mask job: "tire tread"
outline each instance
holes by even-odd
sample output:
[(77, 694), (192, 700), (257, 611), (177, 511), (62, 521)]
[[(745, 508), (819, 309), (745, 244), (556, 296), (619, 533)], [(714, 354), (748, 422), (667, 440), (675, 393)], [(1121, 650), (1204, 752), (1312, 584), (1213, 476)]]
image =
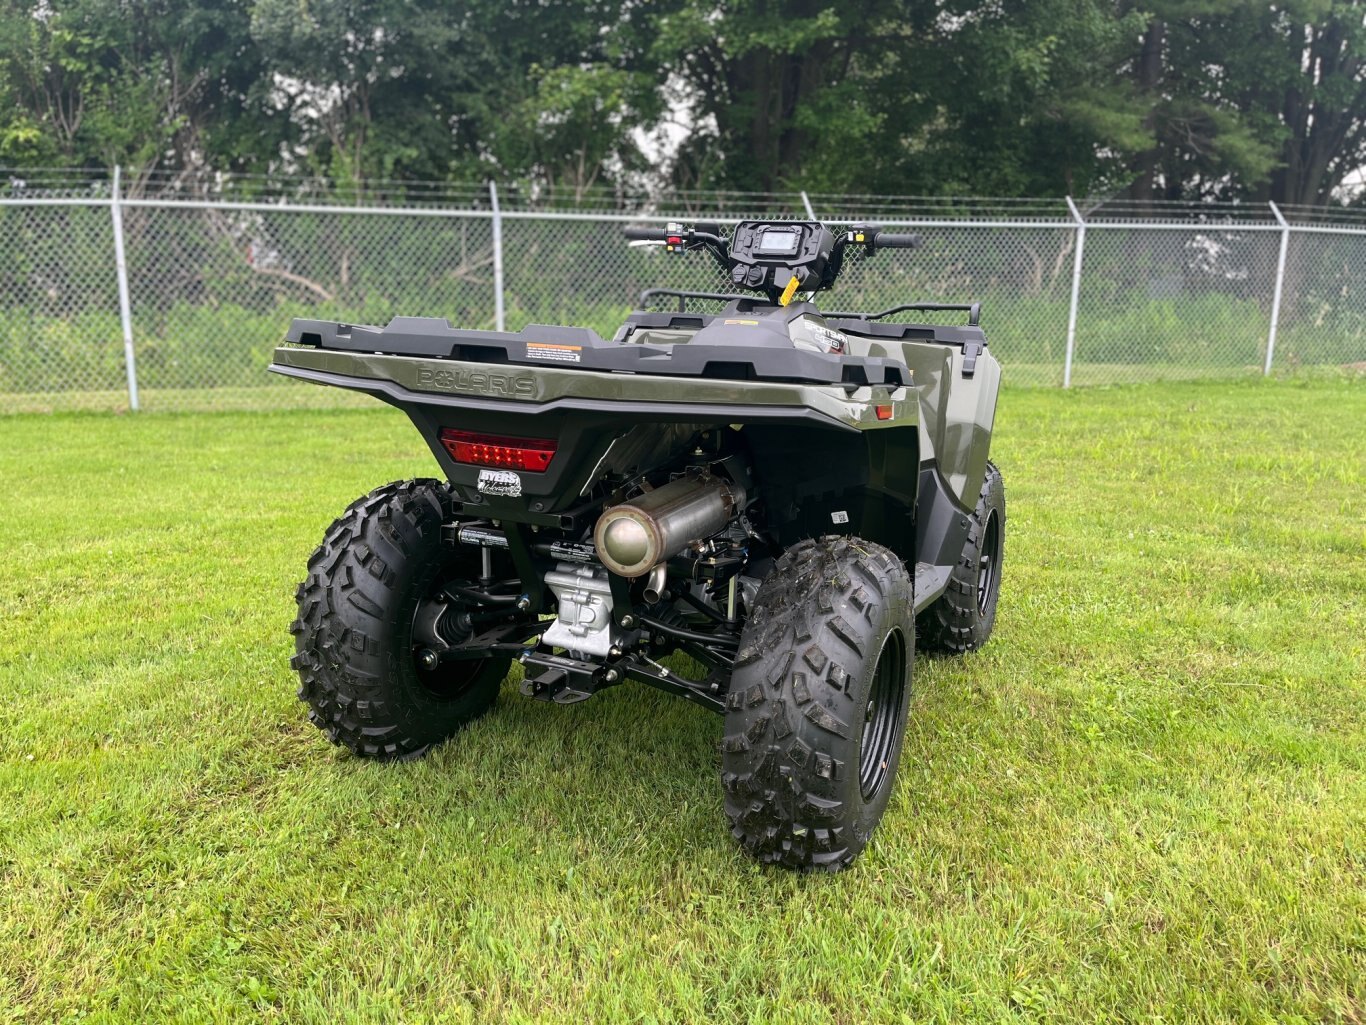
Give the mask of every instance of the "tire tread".
[[(384, 760), (405, 760), (419, 757), (444, 737), (413, 726), (392, 683), (397, 661), (407, 653), (389, 651), (394, 626), (390, 621), (413, 560), (433, 556), (433, 543), (450, 508), (446, 484), (426, 478), (387, 484), (354, 501), (328, 528), (320, 545), (309, 558), (306, 577), (296, 590), (297, 615), (290, 627), (297, 649), (289, 663), (299, 675), (298, 697), (309, 706), (308, 718), (335, 744), (346, 747), (359, 756)], [(491, 705), (508, 663), (503, 659), (489, 659), (471, 686), (486, 697), (476, 715)]]
[(797, 543), (781, 557), (756, 599), (736, 663), (722, 743), (722, 781), (732, 834), (746, 852), (761, 862), (802, 870), (838, 871), (850, 865), (868, 841), (856, 826), (839, 784), (852, 772), (857, 776), (857, 741), (862, 712), (849, 692), (852, 673), (845, 664), (861, 665), (872, 644), (881, 644), (870, 628), (879, 604), (898, 606), (910, 658), (914, 649), (910, 575), (892, 552), (857, 538), (829, 537)]

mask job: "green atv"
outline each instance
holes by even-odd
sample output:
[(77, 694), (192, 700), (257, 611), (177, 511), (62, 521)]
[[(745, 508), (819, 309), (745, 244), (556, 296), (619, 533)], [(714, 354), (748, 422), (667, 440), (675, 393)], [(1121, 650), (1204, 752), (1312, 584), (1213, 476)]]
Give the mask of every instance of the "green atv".
[[(918, 237), (858, 226), (836, 231), (816, 222), (746, 221), (726, 237), (714, 226), (627, 229), (627, 237), (676, 255), (710, 254), (736, 292), (649, 291), (610, 342), (588, 329), (533, 325), (518, 333), (454, 329), (444, 319), (396, 318), (385, 328), (296, 319), (270, 369), (304, 380), (368, 393), (405, 411), (429, 446), (443, 477), (391, 483), (358, 500), (328, 529), (297, 595), (295, 666), (313, 723), (358, 755), (384, 760), (416, 758), (491, 708), (515, 660), (527, 697), (570, 705), (630, 679), (681, 696), (724, 716), (721, 768), (725, 810), (739, 845), (759, 860), (799, 869), (846, 867), (867, 844), (892, 794), (907, 719), (915, 648), (961, 654), (987, 642), (996, 616), (1005, 527), (1003, 478), (988, 460), (1000, 366), (987, 349), (977, 305), (908, 304), (879, 312), (820, 312), (810, 298), (835, 283), (847, 258), (918, 245)], [(967, 314), (964, 327), (899, 322), (898, 313), (949, 309)]]

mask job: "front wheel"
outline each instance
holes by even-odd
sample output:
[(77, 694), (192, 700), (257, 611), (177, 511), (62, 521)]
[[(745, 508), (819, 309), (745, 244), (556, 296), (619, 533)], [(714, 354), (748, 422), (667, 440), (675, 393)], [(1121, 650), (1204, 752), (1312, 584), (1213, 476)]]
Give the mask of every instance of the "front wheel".
[(450, 502), (446, 485), (432, 479), (387, 484), (355, 502), (331, 525), (309, 562), (308, 576), (297, 591), (298, 616), (291, 628), (296, 638), (296, 654), (290, 662), (300, 676), (299, 696), (310, 708), (309, 718), (335, 742), (361, 756), (386, 760), (416, 758), (491, 708), (511, 664), (508, 657), (441, 663), (431, 656), (432, 647), (459, 643), (471, 634), (459, 602), (448, 599), (449, 585), (469, 583), (477, 574), (467, 555), (441, 546), (440, 529)]
[(989, 462), (987, 470), (970, 523), (962, 554), (951, 572), (947, 590), (920, 615), (918, 623), (923, 649), (939, 654), (961, 654), (978, 649), (990, 638), (995, 622), (1003, 565), (1006, 512), (1003, 479), (999, 469)]
[(787, 551), (761, 586), (743, 634), (731, 682), (721, 755), (725, 805), (735, 839), (758, 860), (791, 868), (837, 870), (849, 866), (865, 846), (887, 807), (899, 760), (910, 698), (915, 644), (911, 580), (900, 560), (889, 549), (855, 538), (829, 537), (801, 542)]

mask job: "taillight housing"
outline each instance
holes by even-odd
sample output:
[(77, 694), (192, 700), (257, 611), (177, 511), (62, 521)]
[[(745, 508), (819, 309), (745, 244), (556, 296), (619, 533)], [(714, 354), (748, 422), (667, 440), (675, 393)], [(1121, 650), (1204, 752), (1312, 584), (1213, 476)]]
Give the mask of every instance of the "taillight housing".
[(447, 428), (440, 430), (440, 440), (453, 459), (462, 464), (537, 472), (542, 472), (547, 469), (557, 449), (557, 440), (503, 436)]

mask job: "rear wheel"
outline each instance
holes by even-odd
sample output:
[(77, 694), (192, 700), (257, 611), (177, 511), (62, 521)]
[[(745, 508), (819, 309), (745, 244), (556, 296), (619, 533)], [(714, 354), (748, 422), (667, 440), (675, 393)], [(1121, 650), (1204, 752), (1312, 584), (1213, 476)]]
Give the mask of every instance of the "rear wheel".
[(301, 680), (299, 695), (310, 707), (309, 719), (337, 743), (361, 756), (387, 760), (416, 758), (491, 708), (511, 661), (506, 657), (450, 662), (436, 661), (432, 650), (467, 639), (471, 631), (463, 616), (467, 606), (448, 597), (448, 587), (471, 583), (479, 573), (470, 556), (441, 546), (440, 529), (450, 502), (446, 485), (434, 480), (415, 480), (387, 485), (354, 502), (331, 526), (309, 562), (309, 573), (297, 591), (298, 617), (291, 628), (296, 638), (296, 654), (291, 661)]
[(798, 543), (783, 556), (759, 589), (733, 672), (721, 754), (725, 804), (735, 838), (754, 858), (792, 868), (838, 870), (851, 864), (868, 841), (888, 804), (899, 760), (910, 697), (915, 642), (910, 579), (901, 561), (886, 548), (855, 538), (832, 537)]
[(980, 648), (990, 637), (995, 621), (1003, 564), (1006, 511), (1002, 474), (994, 464), (988, 462), (987, 471), (970, 523), (962, 554), (951, 573), (947, 591), (919, 616), (918, 627), (923, 650), (943, 654), (961, 654)]

